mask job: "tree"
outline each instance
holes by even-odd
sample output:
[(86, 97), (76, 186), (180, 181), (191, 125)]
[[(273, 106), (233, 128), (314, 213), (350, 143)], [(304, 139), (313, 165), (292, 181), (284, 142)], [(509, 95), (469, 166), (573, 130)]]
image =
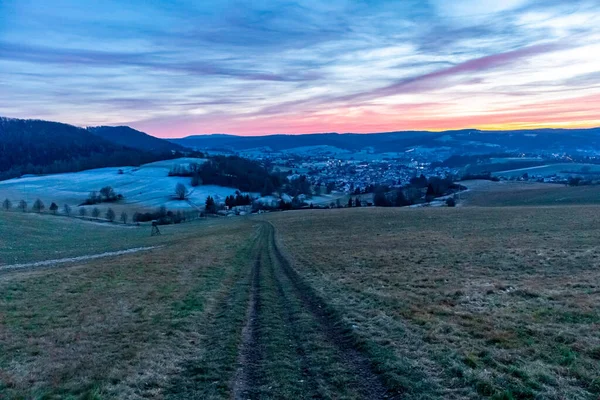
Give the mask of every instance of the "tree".
[(10, 200), (9, 199), (5, 199), (2, 204), (2, 208), (7, 211), (8, 211), (12, 208), (12, 204)]
[(32, 207), (33, 211), (40, 213), (45, 209), (45, 205), (43, 203), (40, 199), (36, 199)]
[(79, 214), (81, 217), (85, 217), (87, 213), (87, 211), (84, 207), (80, 207), (82, 208), (79, 208)]
[(272, 194), (275, 189), (275, 188), (270, 178), (266, 177), (265, 180), (264, 186), (261, 192), (261, 196), (267, 196)]
[(351, 197), (348, 199), (348, 207), (353, 207), (353, 201)]
[(122, 212), (120, 218), (121, 221), (125, 224), (127, 224), (128, 218), (128, 216), (126, 212)]
[(398, 207), (402, 207), (408, 205), (409, 203), (404, 194), (403, 190), (398, 190), (396, 193), (396, 195), (394, 201), (394, 206)]
[(52, 213), (53, 214), (55, 215), (57, 212), (59, 207), (58, 206), (55, 202), (52, 202), (49, 208), (49, 209)]
[(335, 182), (328, 182), (326, 186), (326, 194), (331, 194), (332, 192), (335, 188)]
[(88, 198), (85, 203), (91, 205), (96, 204), (101, 202), (101, 195), (97, 195), (99, 194), (95, 191), (93, 191), (89, 193)]
[(422, 174), (418, 177), (414, 177), (410, 179), (410, 184), (415, 187), (418, 188), (423, 188), (427, 186), (428, 185), (428, 181), (426, 177)]
[(375, 188), (375, 192), (373, 200), (375, 206), (380, 207), (387, 207), (391, 206), (391, 202), (388, 199), (386, 195), (385, 188), (381, 186), (377, 186), (379, 187)]
[(321, 194), (321, 188), (320, 184), (319, 184), (315, 186), (313, 192), (315, 196), (320, 196)]
[(196, 187), (202, 185), (203, 181), (202, 180), (198, 174), (196, 174), (192, 176), (191, 185), (192, 187)]
[(451, 197), (446, 200), (446, 205), (449, 207), (455, 207), (456, 205), (456, 201), (455, 199)]
[(68, 204), (64, 204), (63, 209), (63, 211), (65, 215), (70, 216), (72, 211), (70, 206)]
[(110, 186), (105, 186), (107, 187), (103, 187), (100, 191), (101, 196), (103, 196), (107, 202), (114, 201), (117, 197), (115, 193), (113, 188)]
[(94, 207), (92, 211), (92, 216), (94, 219), (98, 219), (98, 218), (100, 214), (100, 210), (96, 207)]
[(355, 207), (361, 207), (362, 205), (361, 200), (358, 196), (355, 200)]
[(18, 207), (18, 209), (22, 211), (22, 212), (26, 212), (28, 206), (26, 201), (24, 200), (20, 200)]
[(205, 203), (205, 208), (207, 212), (211, 212), (211, 213), (216, 211), (216, 205), (214, 199), (209, 195), (206, 200)]
[(105, 216), (107, 217), (105, 218), (111, 222), (113, 222), (116, 216), (115, 212), (111, 209), (113, 208), (108, 208), (108, 209)]
[(181, 184), (183, 183), (178, 183), (175, 188), (175, 190), (176, 198), (179, 200), (185, 200), (187, 192), (185, 185)]
[(435, 191), (432, 184), (431, 183), (427, 186), (426, 197), (426, 202), (431, 202), (435, 197)]

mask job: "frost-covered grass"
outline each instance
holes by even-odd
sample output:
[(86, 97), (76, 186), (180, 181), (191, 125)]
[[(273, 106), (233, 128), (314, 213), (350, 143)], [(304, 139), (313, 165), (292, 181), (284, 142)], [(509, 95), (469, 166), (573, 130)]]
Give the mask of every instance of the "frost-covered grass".
[[(175, 165), (187, 165), (192, 162), (203, 162), (203, 159), (181, 158), (181, 159), (161, 161), (137, 167), (125, 167), (103, 168), (78, 172), (18, 178), (0, 182), (0, 202), (6, 198), (10, 199), (15, 207), (22, 198), (31, 206), (36, 199), (40, 198), (48, 208), (52, 201), (57, 203), (61, 209), (65, 203), (73, 207), (83, 203), (91, 191), (98, 191), (105, 186), (112, 186), (117, 193), (125, 197), (124, 201), (111, 206), (119, 211), (123, 208), (133, 211), (157, 208), (163, 205), (170, 209), (191, 209), (192, 205), (185, 201), (178, 201), (173, 199), (175, 186), (179, 183), (184, 184), (190, 192), (189, 199), (192, 203), (202, 206), (209, 194), (218, 200), (235, 193), (236, 189), (212, 185), (199, 186), (193, 189), (190, 185), (190, 178), (184, 177), (169, 177), (168, 172)], [(110, 205), (104, 204), (99, 206), (103, 211)]]
[(335, 308), (364, 344), (364, 348), (387, 381), (404, 389), (402, 399), (597, 399), (600, 394), (600, 308), (599, 238), (600, 210), (597, 206), (571, 207), (425, 208), (370, 208), (273, 213), (263, 216), (275, 225), (281, 246), (296, 270), (328, 304)]
[(556, 174), (556, 175), (565, 177), (578, 175), (581, 176), (592, 173), (596, 174), (600, 174), (600, 165), (580, 163), (563, 163), (559, 164), (556, 164), (537, 166), (504, 171), (495, 172), (491, 175), (497, 176), (512, 177), (519, 177), (526, 173), (532, 176), (548, 176)]
[(161, 236), (150, 237), (151, 226), (147, 225), (138, 226), (91, 222), (86, 220), (43, 214), (0, 211), (0, 266), (90, 255), (139, 247), (160, 246), (181, 241), (222, 224), (230, 224), (231, 219), (212, 218), (196, 220), (191, 222), (174, 225), (160, 226)]

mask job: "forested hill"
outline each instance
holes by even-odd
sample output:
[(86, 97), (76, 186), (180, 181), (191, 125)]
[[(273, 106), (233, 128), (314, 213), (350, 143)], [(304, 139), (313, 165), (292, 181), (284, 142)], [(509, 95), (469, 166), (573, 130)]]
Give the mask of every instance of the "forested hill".
[(114, 143), (124, 146), (141, 150), (160, 153), (174, 151), (185, 151), (185, 148), (177, 144), (152, 136), (140, 131), (138, 131), (127, 126), (101, 126), (97, 127), (88, 127), (87, 130), (95, 135)]
[(546, 129), (494, 131), (486, 131), (471, 129), (438, 132), (426, 131), (403, 131), (366, 134), (339, 133), (326, 133), (294, 135), (240, 136), (219, 134), (213, 135), (195, 135), (169, 141), (186, 147), (201, 150), (217, 149), (221, 150), (240, 151), (251, 149), (264, 149), (272, 151), (286, 151), (291, 149), (324, 146), (351, 151), (369, 150), (377, 153), (392, 152), (404, 152), (416, 148), (425, 148), (433, 150), (442, 149), (453, 154), (473, 154), (509, 152), (544, 152), (573, 153), (582, 151), (595, 152), (600, 148), (600, 127), (589, 129)]
[(0, 179), (7, 179), (25, 174), (41, 174), (78, 171), (86, 169), (114, 166), (129, 165), (136, 165), (177, 156), (173, 152), (153, 153), (116, 144), (95, 135), (85, 129), (66, 124), (39, 120), (29, 120), (5, 118), (0, 117)]

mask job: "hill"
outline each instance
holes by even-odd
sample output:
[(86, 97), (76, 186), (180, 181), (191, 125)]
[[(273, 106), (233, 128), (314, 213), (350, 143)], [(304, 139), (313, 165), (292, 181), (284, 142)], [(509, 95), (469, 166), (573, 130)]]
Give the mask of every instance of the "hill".
[(88, 127), (87, 130), (93, 134), (106, 140), (119, 145), (140, 150), (158, 153), (173, 152), (177, 151), (181, 152), (186, 150), (183, 146), (152, 136), (140, 131), (131, 128), (127, 126), (99, 126), (97, 127)]
[[(434, 208), (408, 209), (375, 208), (292, 211), (241, 218), (215, 218), (162, 227), (163, 235), (150, 237), (148, 227), (104, 226), (55, 216), (1, 211), (0, 235), (7, 243), (0, 247), (0, 310), (4, 322), (0, 339), (0, 391), (7, 398), (225, 398), (456, 399), (593, 399), (598, 395), (600, 345), (596, 329), (599, 322), (598, 228), (600, 215), (598, 206), (558, 207)], [(38, 267), (13, 264), (80, 256), (90, 257)], [(107, 252), (141, 249), (147, 250), (108, 256)]]
[(78, 171), (95, 168), (125, 165), (138, 165), (162, 159), (174, 157), (172, 152), (164, 153), (151, 152), (126, 146), (112, 142), (96, 135), (85, 129), (62, 123), (39, 120), (29, 120), (5, 118), (0, 117), (0, 180), (27, 174), (42, 174)]
[(590, 129), (549, 129), (506, 131), (484, 131), (472, 129), (439, 132), (419, 131), (405, 131), (365, 134), (343, 133), (324, 133), (300, 135), (275, 135), (248, 137), (229, 135), (196, 135), (170, 141), (186, 147), (198, 149), (221, 149), (237, 151), (259, 148), (278, 151), (315, 146), (328, 146), (349, 151), (369, 150), (377, 153), (414, 151), (416, 149), (442, 150), (451, 154), (479, 154), (513, 152), (575, 152), (596, 154), (600, 144), (600, 127)]
[(572, 187), (559, 184), (534, 182), (506, 181), (495, 182), (485, 180), (461, 181), (460, 183), (467, 187), (467, 191), (460, 194), (459, 206), (496, 207), (521, 206), (553, 206), (576, 205), (600, 205), (600, 187), (596, 185), (576, 186)]

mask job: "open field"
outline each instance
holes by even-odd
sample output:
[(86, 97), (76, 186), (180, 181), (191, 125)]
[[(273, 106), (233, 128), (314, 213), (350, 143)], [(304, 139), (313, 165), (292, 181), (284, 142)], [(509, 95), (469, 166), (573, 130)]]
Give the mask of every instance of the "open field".
[(575, 176), (584, 176), (588, 174), (593, 174), (597, 175), (600, 174), (600, 165), (595, 164), (573, 163), (563, 163), (559, 164), (553, 164), (537, 166), (494, 172), (491, 174), (495, 176), (512, 177), (519, 177), (526, 173), (531, 176), (547, 176), (556, 175), (564, 177)]
[(296, 269), (325, 301), (341, 313), (344, 323), (353, 328), (367, 354), (390, 387), (402, 392), (405, 398), (435, 399), (492, 397), (498, 399), (526, 398), (563, 399), (595, 399), (600, 393), (600, 338), (597, 334), (600, 323), (600, 312), (597, 305), (600, 300), (600, 207), (555, 207), (550, 208), (361, 209), (280, 213), (268, 217), (275, 225), (280, 243)]
[(503, 206), (545, 206), (568, 205), (585, 205), (600, 204), (600, 186), (596, 185), (572, 187), (558, 184), (546, 183), (503, 181), (497, 182), (481, 180), (482, 181), (465, 181), (459, 182), (468, 188), (467, 192), (461, 193), (459, 206), (472, 206), (494, 207)]
[(0, 265), (23, 263), (70, 257), (74, 257), (139, 247), (156, 246), (182, 241), (206, 229), (211, 229), (216, 224), (221, 225), (229, 221), (213, 219), (204, 219), (182, 224), (177, 226), (171, 225), (160, 226), (161, 236), (150, 237), (151, 226), (147, 225), (139, 226), (124, 226), (119, 224), (99, 223), (81, 220), (77, 218), (68, 218), (46, 214), (39, 215), (34, 213), (0, 212)]
[[(597, 305), (600, 300), (600, 206), (554, 207), (382, 209), (376, 208), (295, 211), (236, 218), (223, 218), (166, 227), (162, 237), (149, 237), (147, 230), (110, 227), (48, 216), (19, 215), (1, 222), (21, 237), (43, 238), (40, 232), (27, 232), (23, 218), (37, 219), (61, 233), (52, 243), (24, 253), (37, 261), (52, 249), (68, 255), (74, 239), (86, 237), (99, 246), (84, 250), (160, 245), (146, 252), (75, 263), (59, 267), (0, 273), (0, 391), (6, 398), (135, 399), (246, 398), (429, 399), (595, 399), (600, 393), (600, 314)], [(122, 235), (103, 238), (104, 233), (115, 230)], [(0, 255), (10, 253), (0, 241)]]
[[(0, 182), (0, 202), (7, 198), (16, 206), (19, 200), (26, 200), (30, 207), (36, 199), (40, 198), (48, 208), (52, 201), (57, 203), (62, 211), (63, 204), (68, 204), (74, 208), (85, 201), (91, 191), (98, 191), (105, 186), (112, 186), (117, 194), (121, 194), (125, 197), (124, 201), (118, 203), (97, 205), (103, 211), (110, 206), (119, 213), (123, 210), (130, 212), (154, 209), (164, 205), (169, 209), (192, 210), (193, 206), (187, 201), (178, 201), (173, 199), (175, 186), (179, 183), (184, 184), (190, 192), (188, 197), (191, 202), (197, 205), (203, 206), (208, 194), (220, 200), (235, 193), (236, 189), (212, 185), (202, 185), (195, 188), (190, 187), (190, 178), (182, 177), (169, 177), (168, 173), (172, 166), (177, 165), (187, 166), (191, 162), (203, 162), (203, 159), (182, 158), (173, 160), (161, 161), (137, 167), (125, 167), (103, 168), (78, 172), (17, 178)], [(124, 172), (119, 175), (119, 169)]]

